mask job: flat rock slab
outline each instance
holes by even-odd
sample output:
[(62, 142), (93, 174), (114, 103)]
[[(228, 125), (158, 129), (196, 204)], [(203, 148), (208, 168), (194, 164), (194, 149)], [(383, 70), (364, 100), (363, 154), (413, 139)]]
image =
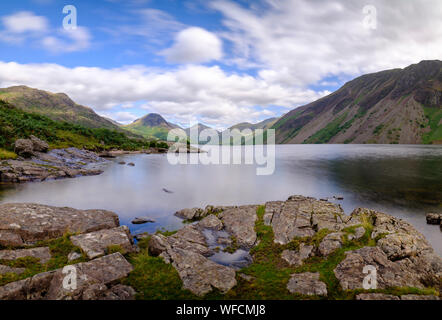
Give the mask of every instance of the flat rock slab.
[[(112, 289), (112, 283), (127, 276), (133, 269), (132, 265), (119, 253), (114, 254), (99, 258), (85, 263), (81, 263), (52, 271), (38, 274), (30, 278), (10, 283), (4, 286), (0, 287), (0, 300), (77, 300), (91, 298), (96, 299), (96, 294), (92, 296), (91, 291), (105, 293)], [(77, 279), (75, 287), (63, 285), (63, 282), (72, 284), (72, 282), (65, 281), (66, 277)]]
[(247, 248), (251, 248), (255, 245), (257, 238), (255, 227), (255, 223), (257, 219), (257, 213), (256, 215), (257, 206), (253, 205), (248, 206), (241, 206), (223, 211), (219, 215), (224, 225), (226, 231), (234, 237), (236, 238), (237, 243), (240, 247)]
[(78, 233), (92, 232), (97, 230), (114, 228), (119, 226), (119, 220), (117, 214), (104, 210), (80, 210), (64, 207), (55, 207), (37, 204), (22, 204), (4, 204), (0, 205), (0, 245), (9, 246), (22, 246), (28, 244), (32, 244), (40, 240), (46, 240), (60, 237), (67, 232)]
[(295, 238), (300, 237), (310, 237), (314, 235), (316, 231), (321, 229), (338, 230), (342, 227), (342, 217), (344, 212), (341, 207), (335, 204), (317, 200), (313, 198), (300, 196), (291, 196), (280, 208), (280, 210), (274, 209), (271, 225), (272, 225), (275, 237), (274, 238), (275, 243), (284, 245), (290, 242)]
[(436, 296), (432, 295), (416, 295), (411, 294), (407, 295), (403, 295), (400, 297), (402, 301), (403, 300), (440, 300), (440, 298)]
[(234, 269), (229, 267), (220, 265), (197, 253), (176, 248), (177, 249), (167, 250), (173, 265), (174, 266), (183, 282), (183, 287), (189, 290), (199, 296), (203, 296), (208, 293), (214, 288), (218, 289), (224, 294), (237, 284), (236, 277), (236, 273)]
[(110, 229), (106, 229), (93, 232), (70, 237), (72, 243), (82, 249), (91, 260), (95, 258), (106, 254), (109, 247), (115, 245), (119, 246), (126, 252), (134, 252), (135, 250), (129, 230), (126, 226), (122, 226)]
[(136, 218), (132, 220), (132, 224), (141, 224), (150, 223), (154, 223), (156, 222), (155, 219), (154, 219), (147, 217), (136, 217)]
[(310, 295), (327, 296), (327, 288), (325, 283), (319, 280), (320, 274), (316, 273), (305, 272), (307, 273), (294, 274), (293, 273), (287, 285), (287, 289), (292, 293), (295, 293), (305, 295)]
[(0, 260), (16, 260), (20, 258), (31, 257), (39, 259), (41, 264), (43, 264), (47, 262), (51, 259), (51, 255), (50, 251), (48, 247), (40, 247), (38, 248), (25, 249), (11, 250), (4, 250), (0, 251)]
[(335, 233), (331, 233), (324, 237), (319, 246), (319, 251), (322, 256), (327, 256), (332, 253), (336, 250), (342, 247), (343, 242), (342, 241), (343, 233), (337, 232)]

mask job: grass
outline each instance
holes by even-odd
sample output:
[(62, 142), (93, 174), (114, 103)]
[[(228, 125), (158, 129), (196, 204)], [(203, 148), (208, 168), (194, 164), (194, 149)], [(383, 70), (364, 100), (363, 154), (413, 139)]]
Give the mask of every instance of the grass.
[(442, 108), (436, 108), (424, 107), (424, 112), (425, 116), (428, 121), (428, 125), (430, 129), (430, 131), (422, 136), (422, 142), (425, 144), (431, 144), (437, 142), (442, 144), (442, 127), (440, 123), (442, 119)]
[[(0, 142), (1, 154), (4, 154), (4, 150), (12, 152), (14, 148), (14, 144), (17, 139), (24, 138), (29, 138), (30, 135), (34, 135), (43, 140), (47, 141), (51, 148), (59, 148), (74, 147), (96, 151), (106, 150), (114, 148), (128, 150), (137, 150), (143, 148), (149, 147), (149, 141), (140, 139), (131, 139), (122, 132), (103, 128), (87, 128), (83, 126), (65, 122), (54, 121), (47, 117), (34, 113), (29, 113), (21, 110), (6, 102), (0, 100)], [(7, 156), (14, 156), (10, 154)]]
[(0, 148), (0, 160), (4, 160), (15, 159), (19, 156), (14, 152), (3, 149)]
[(347, 129), (351, 126), (351, 122), (347, 122), (342, 127), (341, 124), (345, 119), (347, 117), (347, 113), (346, 113), (336, 118), (322, 129), (318, 131), (311, 136), (302, 143), (307, 144), (314, 143), (318, 144), (327, 143), (335, 136), (340, 132)]

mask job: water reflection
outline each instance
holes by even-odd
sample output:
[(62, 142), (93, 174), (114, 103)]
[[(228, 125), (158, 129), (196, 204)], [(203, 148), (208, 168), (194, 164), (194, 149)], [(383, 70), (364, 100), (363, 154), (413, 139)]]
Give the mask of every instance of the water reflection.
[[(101, 208), (118, 212), (122, 224), (128, 224), (134, 232), (153, 231), (159, 228), (174, 229), (181, 226), (181, 221), (172, 215), (175, 211), (187, 207), (203, 207), (209, 204), (217, 205), (256, 204), (271, 200), (283, 200), (294, 194), (318, 197), (328, 197), (339, 194), (344, 196), (345, 200), (340, 202), (347, 213), (360, 206), (378, 209), (407, 220), (424, 233), (438, 253), (442, 255), (442, 234), (437, 226), (428, 226), (425, 221), (425, 213), (431, 211), (442, 211), (442, 147), (434, 146), (316, 145), (283, 145), (276, 147), (276, 172), (269, 176), (256, 176), (256, 167), (252, 165), (170, 165), (165, 155), (134, 155), (125, 157), (124, 161), (135, 163), (135, 167), (117, 164), (121, 159), (110, 162), (102, 175), (98, 176), (33, 183), (16, 186), (0, 186), (0, 202), (33, 202), (59, 206), (69, 206), (82, 209)], [(148, 216), (156, 219), (157, 223), (145, 225), (130, 225), (131, 219), (137, 216)], [(164, 192), (164, 188), (174, 193)]]

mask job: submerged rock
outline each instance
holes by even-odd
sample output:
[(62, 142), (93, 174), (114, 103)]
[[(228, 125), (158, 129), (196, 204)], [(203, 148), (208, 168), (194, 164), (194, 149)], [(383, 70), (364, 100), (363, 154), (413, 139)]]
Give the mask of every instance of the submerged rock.
[(154, 223), (156, 222), (155, 219), (154, 219), (147, 217), (136, 217), (136, 218), (132, 220), (132, 224), (141, 224), (150, 223)]

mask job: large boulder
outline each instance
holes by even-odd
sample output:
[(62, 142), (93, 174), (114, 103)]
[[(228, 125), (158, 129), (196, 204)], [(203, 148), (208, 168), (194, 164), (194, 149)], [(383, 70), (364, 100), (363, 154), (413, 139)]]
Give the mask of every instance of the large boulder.
[(29, 158), (33, 156), (34, 154), (34, 149), (33, 142), (29, 139), (19, 139), (15, 141), (15, 150), (14, 148), (15, 153), (25, 158)]
[(335, 232), (335, 233), (328, 234), (328, 235), (324, 237), (319, 246), (319, 253), (323, 256), (327, 256), (332, 253), (338, 249), (342, 247), (343, 241), (342, 242), (343, 233), (339, 232)]
[(49, 145), (44, 141), (32, 135), (30, 137), (33, 147), (33, 151), (38, 152), (42, 152), (44, 153), (48, 151), (49, 149)]
[(44, 205), (27, 203), (15, 204), (0, 204), (0, 245), (7, 246), (22, 246), (26, 244), (33, 244), (40, 240), (45, 240), (60, 237), (67, 232), (78, 233), (92, 232), (97, 230), (114, 228), (119, 226), (119, 220), (117, 214), (104, 210), (80, 210), (64, 207), (56, 207)]

